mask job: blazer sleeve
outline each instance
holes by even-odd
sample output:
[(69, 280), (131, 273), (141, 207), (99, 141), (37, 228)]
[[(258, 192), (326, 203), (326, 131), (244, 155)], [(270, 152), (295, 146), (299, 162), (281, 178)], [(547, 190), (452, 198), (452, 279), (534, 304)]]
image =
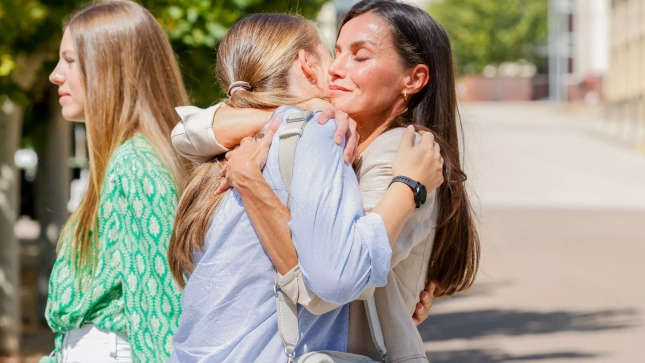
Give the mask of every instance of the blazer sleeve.
[(172, 143), (178, 153), (190, 160), (197, 163), (203, 163), (221, 154), (225, 153), (230, 150), (218, 143), (213, 131), (212, 125), (214, 114), (221, 105), (221, 103), (204, 110), (194, 106), (187, 106), (177, 107), (176, 110), (182, 120), (176, 125), (171, 134)]

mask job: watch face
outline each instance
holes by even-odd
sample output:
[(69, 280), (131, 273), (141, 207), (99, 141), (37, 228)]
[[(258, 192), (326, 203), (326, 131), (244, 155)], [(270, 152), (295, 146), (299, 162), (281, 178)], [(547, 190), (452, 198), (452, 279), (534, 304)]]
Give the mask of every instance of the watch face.
[(419, 204), (421, 204), (421, 205), (425, 203), (427, 198), (427, 191), (425, 187), (426, 186), (421, 185), (418, 189), (418, 191), (417, 195)]

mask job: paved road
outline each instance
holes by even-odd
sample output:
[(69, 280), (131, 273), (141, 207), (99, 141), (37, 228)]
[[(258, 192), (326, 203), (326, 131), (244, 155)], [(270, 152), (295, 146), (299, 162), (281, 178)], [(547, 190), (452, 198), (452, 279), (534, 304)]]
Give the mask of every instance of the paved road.
[[(645, 257), (645, 154), (620, 144), (594, 131), (591, 120), (560, 113), (548, 104), (469, 104), (462, 108), (466, 135), (467, 169), (471, 192), (475, 196), (483, 241), (483, 259), (478, 281), (468, 293), (436, 301), (430, 319), (420, 327), (432, 363), (449, 363), (553, 362), (558, 363), (645, 363), (645, 268), (641, 265)], [(37, 362), (38, 352), (48, 352), (52, 341), (51, 333), (28, 330), (24, 350)]]
[(533, 104), (465, 104), (462, 109), (464, 119), (467, 162), (471, 194), (475, 195), (483, 244), (482, 266), (477, 282), (469, 292), (449, 299), (437, 299), (429, 320), (420, 327), (432, 363), (552, 362), (631, 363), (645, 362), (645, 238), (645, 154), (614, 141), (595, 130), (593, 120), (560, 112), (550, 104)]

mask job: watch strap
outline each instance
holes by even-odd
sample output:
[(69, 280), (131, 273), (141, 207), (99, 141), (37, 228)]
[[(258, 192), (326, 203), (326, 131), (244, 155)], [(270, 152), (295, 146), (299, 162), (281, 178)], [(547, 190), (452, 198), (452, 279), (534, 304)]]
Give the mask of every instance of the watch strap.
[(400, 182), (405, 184), (409, 186), (413, 192), (414, 197), (414, 201), (416, 205), (416, 208), (420, 208), (421, 204), (418, 197), (418, 186), (421, 185), (418, 181), (412, 179), (404, 176), (397, 176), (392, 179), (392, 180), (389, 185), (390, 185), (396, 182)]

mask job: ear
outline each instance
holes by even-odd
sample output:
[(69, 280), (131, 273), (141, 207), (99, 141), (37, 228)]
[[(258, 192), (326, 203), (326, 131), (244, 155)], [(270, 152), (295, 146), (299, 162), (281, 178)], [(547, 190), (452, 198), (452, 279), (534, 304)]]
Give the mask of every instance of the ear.
[(425, 86), (429, 83), (430, 79), (429, 67), (424, 64), (418, 64), (408, 69), (408, 74), (404, 80), (404, 88), (410, 96), (420, 92)]
[(312, 83), (316, 83), (317, 81), (318, 75), (317, 71), (312, 65), (309, 58), (310, 56), (304, 49), (300, 49), (297, 56), (297, 61), (298, 61), (301, 69), (306, 78)]

